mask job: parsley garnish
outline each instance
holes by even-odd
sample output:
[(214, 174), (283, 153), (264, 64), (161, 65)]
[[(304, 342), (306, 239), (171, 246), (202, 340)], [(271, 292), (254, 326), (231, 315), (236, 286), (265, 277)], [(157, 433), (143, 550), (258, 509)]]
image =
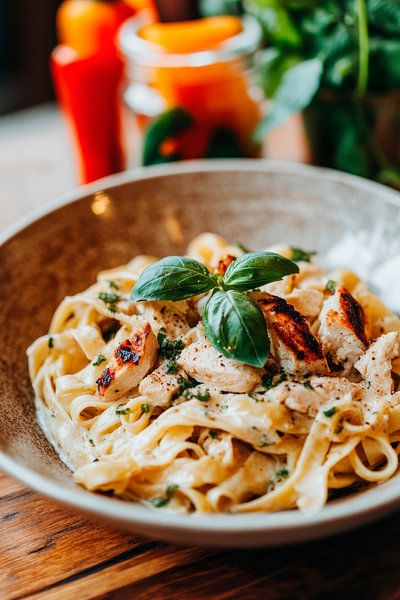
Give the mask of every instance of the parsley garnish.
[(275, 472), (275, 476), (277, 480), (280, 480), (285, 479), (289, 476), (289, 472), (287, 468), (280, 468)]
[(109, 287), (112, 289), (114, 289), (118, 290), (119, 288), (119, 286), (114, 282), (116, 281), (108, 280)]
[(177, 484), (169, 484), (166, 489), (166, 493), (165, 497), (156, 497), (151, 500), (150, 501), (153, 506), (157, 508), (162, 507), (163, 507), (169, 503), (175, 492), (179, 487)]
[(216, 439), (218, 438), (218, 432), (214, 430), (209, 430), (209, 434), (211, 438)]
[(199, 385), (199, 382), (189, 376), (187, 378), (181, 375), (177, 377), (177, 381), (179, 385), (179, 395), (183, 395), (184, 391), (197, 386)]
[(166, 372), (169, 374), (174, 374), (178, 371), (179, 367), (179, 366), (175, 359), (171, 359), (167, 361), (166, 366)]
[(185, 398), (190, 399), (196, 399), (202, 402), (206, 401), (210, 398), (210, 394), (208, 390), (201, 390), (201, 389), (196, 392), (193, 391), (189, 389), (185, 389), (182, 394)]
[(281, 383), (287, 380), (287, 377), (285, 373), (281, 372), (282, 373), (275, 374), (265, 373), (262, 377), (262, 385), (265, 389), (269, 389), (275, 387)]
[(149, 405), (144, 403), (142, 404), (141, 405), (141, 411), (142, 415), (144, 413), (148, 413), (150, 409)]
[(120, 300), (120, 296), (115, 293), (101, 292), (98, 294), (98, 298), (103, 301), (106, 305), (108, 310), (111, 312), (115, 313), (116, 311), (115, 303), (119, 301)]
[(107, 360), (105, 356), (104, 355), (100, 353), (97, 357), (95, 361), (92, 363), (94, 367), (95, 366), (99, 366), (99, 365)]
[(180, 354), (184, 347), (183, 341), (179, 339), (177, 340), (169, 340), (166, 335), (165, 329), (161, 328), (158, 333), (157, 338), (159, 345), (159, 356), (164, 357), (170, 360), (175, 360)]
[(95, 445), (93, 439), (89, 439), (89, 442), (91, 446), (94, 446)]
[(326, 289), (332, 294), (334, 294), (336, 290), (336, 283), (332, 280), (331, 279), (327, 281), (326, 285)]
[(334, 406), (330, 408), (323, 411), (323, 414), (327, 417), (329, 418), (333, 416), (336, 412), (337, 408)]
[(301, 262), (299, 261), (309, 262), (311, 261), (311, 257), (316, 254), (316, 251), (306, 251), (302, 249), (294, 247), (290, 247), (291, 253), (291, 257), (289, 258), (295, 262)]
[(54, 346), (54, 339), (53, 337), (49, 337), (48, 340), (48, 348), (52, 349)]
[(131, 412), (129, 407), (122, 408), (118, 407), (116, 410), (116, 415), (125, 415)]

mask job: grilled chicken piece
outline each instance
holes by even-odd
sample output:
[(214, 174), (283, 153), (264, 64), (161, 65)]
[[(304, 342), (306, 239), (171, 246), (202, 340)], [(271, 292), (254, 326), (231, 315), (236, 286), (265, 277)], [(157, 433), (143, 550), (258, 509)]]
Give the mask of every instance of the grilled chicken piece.
[(174, 373), (175, 374), (168, 373), (166, 363), (163, 363), (156, 369), (142, 380), (139, 386), (139, 393), (146, 396), (158, 406), (167, 406), (171, 400), (176, 397), (180, 389), (179, 377), (182, 372)]
[(270, 294), (256, 294), (255, 297), (267, 321), (272, 353), (275, 359), (286, 372), (293, 374), (304, 374), (311, 373), (322, 375), (329, 373), (329, 368), (320, 344), (311, 332), (306, 320), (295, 308), (284, 299)]
[(250, 392), (260, 383), (261, 377), (257, 369), (253, 367), (243, 364), (231, 359), (226, 358), (216, 350), (206, 341), (200, 341), (192, 344), (183, 350), (177, 362), (185, 371), (190, 376), (203, 383), (208, 384), (217, 389), (223, 391), (237, 393), (243, 393)]
[(132, 389), (136, 387), (156, 361), (157, 355), (158, 343), (149, 323), (146, 323), (143, 327), (136, 332), (132, 337), (124, 340), (117, 347), (112, 358), (107, 364), (100, 377), (96, 381), (100, 398), (106, 401), (113, 401), (118, 399)]
[(345, 287), (339, 287), (334, 294), (325, 301), (320, 316), (320, 327), (318, 332), (318, 336), (326, 353), (330, 354), (334, 362), (342, 366), (346, 372), (350, 372), (354, 364), (361, 356), (365, 351), (368, 346), (368, 342), (365, 329), (365, 315), (361, 306), (349, 292)]
[(224, 276), (228, 268), (236, 259), (236, 257), (228, 254), (227, 256), (226, 256), (218, 262), (218, 265), (217, 270), (220, 275)]
[(393, 381), (391, 376), (392, 362), (399, 354), (400, 334), (396, 332), (393, 332), (383, 335), (371, 344), (367, 351), (361, 356), (354, 366), (359, 372), (368, 384), (369, 389), (379, 395), (387, 395), (392, 393), (393, 389)]
[(330, 407), (341, 402), (345, 397), (355, 392), (359, 386), (350, 382), (346, 379), (342, 378), (322, 377), (313, 377), (303, 382), (298, 382), (290, 381), (282, 383), (267, 392), (267, 396), (270, 400), (283, 403), (290, 409), (307, 415), (314, 418), (320, 409), (326, 407)]
[(176, 339), (188, 332), (191, 327), (188, 321), (188, 315), (190, 308), (187, 301), (172, 302), (168, 301), (146, 301), (136, 303), (137, 312), (150, 322), (153, 331), (157, 334), (161, 328), (164, 328), (168, 338)]
[(312, 319), (316, 318), (320, 313), (322, 307), (324, 296), (322, 292), (313, 288), (303, 288), (305, 289), (296, 288), (290, 293), (285, 296), (286, 301), (294, 307), (301, 314), (306, 317)]

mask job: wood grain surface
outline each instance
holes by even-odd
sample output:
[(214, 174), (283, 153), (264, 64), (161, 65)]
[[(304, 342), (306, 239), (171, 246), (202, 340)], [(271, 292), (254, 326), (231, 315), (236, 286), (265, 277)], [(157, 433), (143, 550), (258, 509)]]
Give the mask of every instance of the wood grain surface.
[(400, 599), (400, 513), (383, 521), (338, 537), (307, 544), (281, 548), (235, 551), (219, 551), (200, 548), (184, 548), (120, 532), (88, 521), (84, 518), (27, 489), (22, 485), (0, 473), (0, 596), (2, 600), (29, 598), (42, 599), (77, 599), (105, 598), (145, 600), (172, 599), (177, 600), (216, 599), (314, 599), (347, 598)]
[[(0, 600), (29, 598), (79, 600), (92, 599), (150, 600), (255, 599), (259, 600), (292, 599), (400, 599), (400, 512), (385, 520), (338, 537), (299, 546), (251, 551), (219, 551), (195, 548), (184, 548), (124, 533), (90, 522), (81, 516), (56, 504), (0, 473)], [(47, 198), (55, 195), (73, 185), (73, 169), (65, 176), (65, 155), (54, 148), (64, 147), (66, 143), (58, 115), (51, 107), (49, 114), (41, 112), (41, 122), (36, 112), (0, 122), (0, 131), (7, 136), (7, 153), (0, 143), (0, 174), (7, 193), (0, 209), (0, 228), (4, 227)], [(32, 176), (23, 178), (10, 174), (10, 164), (15, 164), (15, 172), (21, 173), (21, 151), (26, 164), (23, 170)], [(21, 179), (28, 182), (24, 188), (19, 187)], [(51, 129), (53, 138), (46, 137)], [(66, 179), (58, 177), (61, 171)], [(37, 147), (41, 149), (38, 160)]]

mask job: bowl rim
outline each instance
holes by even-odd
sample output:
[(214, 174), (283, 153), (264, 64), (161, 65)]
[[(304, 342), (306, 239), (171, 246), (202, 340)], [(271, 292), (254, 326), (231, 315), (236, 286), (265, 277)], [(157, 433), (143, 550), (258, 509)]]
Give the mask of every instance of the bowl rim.
[[(182, 515), (145, 507), (140, 504), (102, 496), (79, 488), (69, 488), (46, 476), (33, 471), (8, 455), (6, 451), (0, 450), (0, 469), (34, 490), (59, 502), (120, 524), (145, 525), (161, 532), (171, 530), (206, 532), (210, 534), (239, 533), (283, 533), (289, 529), (293, 532), (318, 528), (337, 522), (347, 523), (346, 527), (354, 526), (360, 521), (388, 512), (400, 504), (400, 495), (395, 485), (378, 486), (348, 497), (344, 500), (327, 504), (318, 514), (307, 516), (297, 510), (263, 513)], [(192, 161), (135, 169), (108, 177), (87, 185), (79, 187), (30, 212), (0, 234), (0, 247), (33, 223), (60, 208), (91, 195), (131, 182), (166, 176), (204, 172), (245, 171), (256, 172), (263, 171), (272, 173), (316, 177), (336, 183), (379, 194), (382, 200), (400, 209), (400, 194), (380, 184), (352, 175), (329, 169), (291, 162), (259, 159), (220, 159)]]

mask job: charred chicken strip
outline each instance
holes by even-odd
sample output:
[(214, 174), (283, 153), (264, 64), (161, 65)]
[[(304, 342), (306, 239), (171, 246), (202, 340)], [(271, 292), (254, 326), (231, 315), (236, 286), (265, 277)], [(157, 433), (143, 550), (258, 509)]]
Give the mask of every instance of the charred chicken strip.
[(96, 381), (100, 398), (106, 401), (113, 401), (118, 399), (137, 386), (156, 361), (158, 345), (156, 337), (152, 331), (150, 324), (146, 323), (143, 327), (136, 332), (132, 337), (121, 342), (116, 348), (113, 356), (106, 366), (101, 375)]
[(267, 322), (273, 356), (283, 369), (290, 374), (302, 374), (311, 373), (322, 375), (329, 373), (329, 368), (323, 351), (319, 342), (311, 332), (306, 320), (293, 306), (280, 297), (269, 294), (257, 294), (255, 296)]

